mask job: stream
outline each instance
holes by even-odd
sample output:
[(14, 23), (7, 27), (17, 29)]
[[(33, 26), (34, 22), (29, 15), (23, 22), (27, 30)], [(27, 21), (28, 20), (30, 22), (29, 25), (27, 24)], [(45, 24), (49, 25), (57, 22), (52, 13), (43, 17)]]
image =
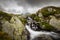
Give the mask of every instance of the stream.
[[(34, 39), (41, 35), (47, 35), (53, 38), (55, 39), (53, 40), (60, 40), (60, 35), (59, 34), (52, 31), (45, 31), (39, 30), (41, 31), (36, 31), (36, 29), (39, 29), (37, 25), (36, 27), (34, 26), (33, 26), (35, 24), (32, 24), (33, 28), (32, 26), (32, 29), (31, 26), (31, 22), (33, 22), (31, 18), (28, 18), (27, 23), (25, 26), (28, 31), (29, 31), (30, 35), (29, 34), (30, 38), (29, 40), (36, 40)], [(38, 40), (38, 39), (37, 38), (37, 40)], [(39, 40), (40, 40), (40, 39), (39, 38)]]

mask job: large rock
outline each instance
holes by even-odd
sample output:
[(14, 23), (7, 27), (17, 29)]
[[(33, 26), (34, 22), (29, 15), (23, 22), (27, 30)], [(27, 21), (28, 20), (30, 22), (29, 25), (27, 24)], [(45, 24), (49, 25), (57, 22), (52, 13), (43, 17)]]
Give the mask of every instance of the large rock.
[(41, 14), (45, 17), (56, 14), (60, 14), (60, 7), (49, 6), (45, 7), (44, 7), (37, 11), (39, 12), (37, 12), (39, 16), (39, 13), (43, 13)]
[(10, 21), (10, 24), (8, 21), (4, 21), (6, 22), (2, 24), (2, 28), (3, 26), (2, 31), (6, 32), (12, 36), (16, 38), (16, 40), (20, 37), (17, 36), (22, 35), (23, 29), (24, 31), (24, 26), (20, 20), (16, 17), (12, 17)]
[(54, 40), (48, 35), (41, 35), (37, 37), (32, 40)]
[(55, 18), (57, 17), (52, 16), (50, 20), (49, 24), (56, 28), (58, 30), (60, 30), (60, 19)]
[(1, 27), (0, 28), (2, 28), (1, 31), (8, 33), (12, 38), (14, 40), (26, 40), (26, 35), (24, 31), (25, 29), (22, 19), (21, 21), (19, 17), (17, 16), (19, 15), (9, 14), (4, 12), (0, 12), (0, 20), (1, 26), (0, 24)]
[[(38, 9), (37, 15), (42, 19), (43, 19), (43, 21), (46, 21), (43, 23), (44, 25), (42, 26), (45, 29), (45, 28), (53, 28), (58, 30), (60, 30), (60, 7), (48, 6), (47, 7), (44, 7), (39, 10)], [(45, 22), (47, 22), (45, 23)], [(48, 25), (48, 24), (50, 24)], [(52, 17), (51, 17), (52, 16)], [(47, 23), (47, 24), (46, 24)], [(46, 26), (45, 26), (46, 25)], [(50, 26), (49, 25), (50, 25)], [(49, 27), (48, 27), (49, 26)], [(50, 30), (50, 29), (49, 29)]]

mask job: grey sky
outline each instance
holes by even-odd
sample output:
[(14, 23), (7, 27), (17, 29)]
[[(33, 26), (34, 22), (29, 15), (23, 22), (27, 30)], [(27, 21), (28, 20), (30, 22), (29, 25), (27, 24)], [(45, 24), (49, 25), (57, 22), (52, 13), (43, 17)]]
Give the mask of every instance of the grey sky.
[(60, 6), (60, 0), (0, 0), (0, 10), (3, 9), (1, 10), (5, 10), (9, 12), (18, 13), (22, 13), (31, 12), (31, 13), (35, 12), (42, 7), (47, 6)]

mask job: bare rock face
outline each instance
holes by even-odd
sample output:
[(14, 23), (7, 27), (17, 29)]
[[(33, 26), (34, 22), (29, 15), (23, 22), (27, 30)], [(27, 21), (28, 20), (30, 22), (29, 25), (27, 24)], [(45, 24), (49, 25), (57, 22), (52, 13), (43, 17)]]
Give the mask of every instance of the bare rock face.
[(58, 30), (60, 30), (60, 20), (56, 18), (53, 16), (52, 17), (50, 20), (49, 24), (56, 28)]

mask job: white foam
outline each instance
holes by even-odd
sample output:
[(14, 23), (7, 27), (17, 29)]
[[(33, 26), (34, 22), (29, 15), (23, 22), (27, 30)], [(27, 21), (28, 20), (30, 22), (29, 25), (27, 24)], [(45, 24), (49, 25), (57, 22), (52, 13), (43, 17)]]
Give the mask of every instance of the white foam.
[(29, 40), (31, 40), (36, 37), (40, 35), (44, 35), (43, 34), (52, 36), (56, 38), (57, 36), (55, 32), (51, 32), (41, 31), (35, 31), (30, 28), (30, 26), (26, 25), (26, 29), (29, 31), (31, 39)]

